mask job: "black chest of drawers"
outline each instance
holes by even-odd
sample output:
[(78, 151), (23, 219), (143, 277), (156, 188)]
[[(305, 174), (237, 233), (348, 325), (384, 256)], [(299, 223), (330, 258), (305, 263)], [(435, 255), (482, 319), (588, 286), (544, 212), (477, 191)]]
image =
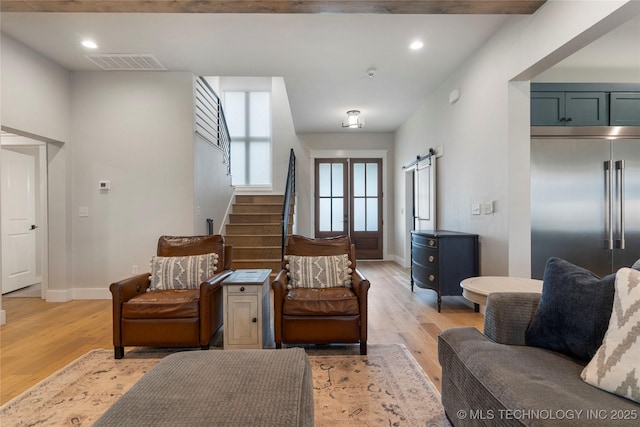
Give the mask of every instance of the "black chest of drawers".
[(462, 295), (461, 280), (479, 275), (479, 258), (478, 235), (444, 230), (413, 230), (411, 234), (411, 289), (413, 293), (414, 284), (421, 288), (431, 289), (437, 292), (438, 313), (441, 309), (442, 296)]

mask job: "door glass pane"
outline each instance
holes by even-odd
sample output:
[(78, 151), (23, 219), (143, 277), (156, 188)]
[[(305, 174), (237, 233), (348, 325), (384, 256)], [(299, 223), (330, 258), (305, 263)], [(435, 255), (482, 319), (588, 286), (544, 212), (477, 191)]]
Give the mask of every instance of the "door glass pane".
[(367, 208), (366, 211), (366, 231), (378, 231), (378, 198), (367, 198), (366, 201)]
[(378, 193), (378, 163), (366, 163), (366, 195), (370, 197), (375, 197)]
[(320, 198), (319, 201), (319, 231), (331, 231), (331, 198)]
[(249, 163), (251, 166), (249, 170), (249, 180), (252, 185), (266, 185), (271, 183), (271, 166), (270, 143), (265, 141), (260, 141), (258, 142), (251, 142), (250, 144), (249, 157), (250, 155)]
[[(354, 197), (360, 197), (365, 196), (365, 164), (361, 163), (355, 163), (353, 166), (353, 185)], [(368, 175), (366, 179), (369, 179)]]
[(321, 163), (318, 168), (319, 190), (319, 197), (327, 197), (331, 196), (331, 164), (327, 163)]
[(332, 226), (331, 231), (344, 231), (344, 198), (332, 198)]
[(224, 110), (228, 128), (231, 137), (242, 137), (246, 136), (245, 131), (245, 92), (225, 92)]
[(353, 215), (354, 231), (366, 231), (366, 223), (365, 198), (355, 198), (353, 202)]
[(339, 163), (333, 163), (332, 166), (332, 196), (337, 197), (344, 197), (343, 190), (344, 190), (343, 171), (343, 164)]
[(250, 115), (251, 119), (250, 126), (250, 137), (270, 137), (270, 94), (267, 92), (251, 92), (249, 100)]

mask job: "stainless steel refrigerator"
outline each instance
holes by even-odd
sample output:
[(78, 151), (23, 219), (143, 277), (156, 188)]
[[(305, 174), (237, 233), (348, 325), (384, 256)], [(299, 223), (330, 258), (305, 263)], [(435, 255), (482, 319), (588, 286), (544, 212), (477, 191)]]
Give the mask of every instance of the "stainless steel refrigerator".
[(601, 276), (609, 274), (624, 266), (630, 266), (640, 258), (640, 136), (631, 134), (639, 131), (622, 128), (599, 128), (609, 131), (609, 136), (597, 136), (598, 128), (590, 135), (587, 129), (579, 129), (580, 136), (551, 135), (543, 137), (535, 136), (531, 142), (531, 221), (532, 277), (542, 279), (546, 260), (554, 255), (586, 268)]

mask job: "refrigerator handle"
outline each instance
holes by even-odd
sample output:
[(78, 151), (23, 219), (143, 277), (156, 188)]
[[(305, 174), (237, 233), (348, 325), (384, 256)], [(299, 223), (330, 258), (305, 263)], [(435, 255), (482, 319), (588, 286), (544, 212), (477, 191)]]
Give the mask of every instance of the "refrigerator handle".
[(625, 169), (625, 160), (619, 160), (615, 162), (615, 166), (617, 178), (618, 190), (617, 210), (618, 218), (618, 237), (620, 238), (615, 240), (615, 247), (621, 249), (625, 249), (625, 215), (624, 211), (625, 197), (625, 185), (624, 181)]
[(612, 196), (613, 184), (611, 174), (612, 176), (612, 161), (610, 160), (604, 162), (604, 177), (605, 191), (604, 204), (605, 208), (604, 217), (604, 224), (605, 236), (604, 245), (605, 249), (613, 250), (613, 240), (612, 211), (613, 207), (612, 200)]

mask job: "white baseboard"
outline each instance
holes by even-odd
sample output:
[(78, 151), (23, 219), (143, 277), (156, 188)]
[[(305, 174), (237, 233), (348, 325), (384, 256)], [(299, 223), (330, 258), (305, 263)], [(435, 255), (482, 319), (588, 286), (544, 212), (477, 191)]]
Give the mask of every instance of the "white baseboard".
[(67, 302), (72, 300), (72, 290), (46, 290), (46, 302)]
[(48, 290), (46, 294), (46, 302), (67, 302), (73, 300), (81, 300), (104, 299), (111, 299), (111, 294), (108, 289), (94, 288), (76, 288), (68, 290)]

